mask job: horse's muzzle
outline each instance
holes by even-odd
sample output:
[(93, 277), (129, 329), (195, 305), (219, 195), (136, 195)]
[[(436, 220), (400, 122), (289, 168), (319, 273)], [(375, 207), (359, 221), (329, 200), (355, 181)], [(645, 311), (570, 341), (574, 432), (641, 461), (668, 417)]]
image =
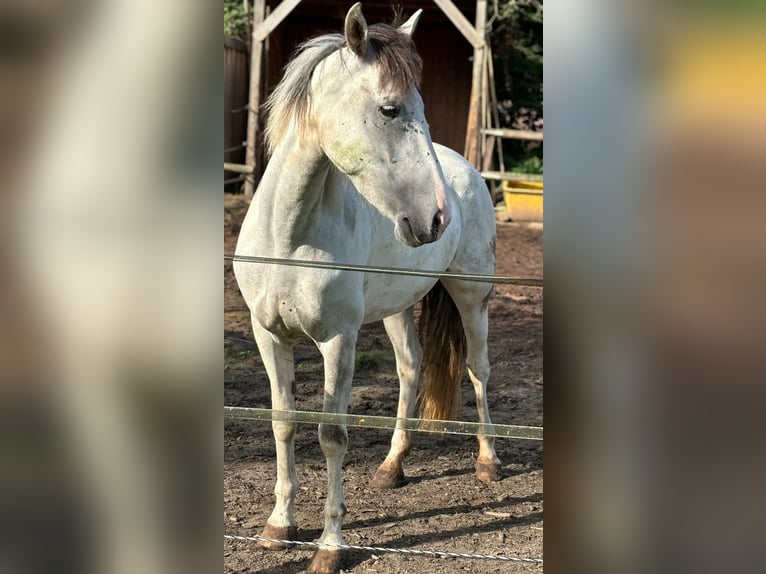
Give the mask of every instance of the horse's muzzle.
[(396, 235), (399, 240), (411, 247), (416, 247), (436, 241), (440, 238), (449, 223), (448, 217), (447, 219), (441, 210), (438, 210), (431, 219), (428, 224), (419, 224), (415, 221), (407, 216), (402, 214), (397, 218), (396, 227)]

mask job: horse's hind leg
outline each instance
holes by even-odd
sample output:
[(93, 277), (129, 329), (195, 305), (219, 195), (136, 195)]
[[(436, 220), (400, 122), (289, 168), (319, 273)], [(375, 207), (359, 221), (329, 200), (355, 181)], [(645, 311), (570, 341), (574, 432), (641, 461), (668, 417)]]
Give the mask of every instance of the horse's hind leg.
[[(276, 445), (277, 475), (275, 489), (276, 503), (263, 531), (262, 537), (275, 540), (294, 540), (297, 533), (297, 524), (295, 520), (293, 507), (298, 485), (294, 455), (294, 440), (296, 424), (292, 422), (273, 420), (272, 425)], [(294, 410), (294, 368), (292, 344), (277, 339), (260, 325), (257, 320), (253, 319), (253, 329), (256, 342), (270, 381), (273, 410)], [(258, 545), (270, 549), (279, 549), (289, 546), (279, 542), (261, 541)]]
[[(422, 353), (416, 330), (412, 306), (406, 310), (384, 320), (384, 325), (394, 349), (400, 386), (400, 391), (397, 412), (397, 418), (410, 418), (413, 414)], [(396, 488), (406, 483), (401, 463), (410, 451), (410, 433), (397, 422), (397, 427), (393, 433), (390, 450), (385, 460), (373, 475), (371, 485), (376, 488)]]
[[(466, 337), (467, 349), (467, 364), (469, 376), (475, 391), (479, 423), (491, 424), (486, 392), (490, 371), (487, 340), (488, 334), (488, 303), (493, 288), (486, 284), (442, 279), (443, 283), (458, 308)], [(493, 437), (480, 434), (477, 436), (479, 444), (479, 452), (476, 464), (476, 477), (485, 482), (496, 481), (501, 478), (501, 464), (495, 452)]]

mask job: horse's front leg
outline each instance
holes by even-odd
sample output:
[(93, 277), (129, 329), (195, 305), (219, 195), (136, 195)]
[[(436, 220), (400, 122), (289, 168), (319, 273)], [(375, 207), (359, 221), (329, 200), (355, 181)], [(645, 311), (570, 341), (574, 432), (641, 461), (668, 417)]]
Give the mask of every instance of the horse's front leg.
[[(341, 529), (346, 507), (342, 490), (342, 466), (348, 443), (347, 425), (319, 424), (319, 441), (327, 462), (328, 478), (328, 487), (324, 515), (324, 530), (318, 542), (328, 546), (319, 548), (315, 554), (308, 571), (313, 574), (336, 574), (340, 569), (342, 555), (337, 545), (343, 544)], [(328, 413), (346, 413), (348, 405), (353, 375), (357, 331), (338, 335), (326, 342), (317, 344), (324, 360), (325, 374), (325, 384), (323, 412)]]
[[(298, 486), (294, 455), (294, 440), (296, 423), (273, 420), (272, 425), (276, 445), (277, 477), (274, 491), (276, 499), (276, 504), (266, 524), (262, 537), (275, 540), (295, 540), (298, 531), (293, 508)], [(261, 326), (255, 317), (252, 322), (255, 339), (270, 381), (273, 410), (294, 410), (294, 365), (292, 344), (279, 340)], [(288, 547), (284, 543), (268, 541), (263, 541), (258, 544), (267, 549), (278, 549)]]
[[(400, 388), (397, 418), (402, 419), (413, 417), (422, 353), (420, 342), (419, 344), (412, 306), (403, 312), (385, 319), (384, 325), (394, 349)], [(398, 422), (392, 437), (390, 450), (386, 458), (373, 475), (371, 485), (376, 488), (387, 489), (402, 486), (406, 481), (401, 463), (410, 451), (410, 433), (403, 428), (403, 423)]]

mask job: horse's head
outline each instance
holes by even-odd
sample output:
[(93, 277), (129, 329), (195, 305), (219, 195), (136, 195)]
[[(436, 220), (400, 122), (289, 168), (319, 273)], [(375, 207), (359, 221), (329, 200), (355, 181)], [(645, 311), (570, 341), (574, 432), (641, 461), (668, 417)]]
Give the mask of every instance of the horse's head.
[(385, 25), (367, 26), (358, 2), (349, 10), (345, 24), (345, 44), (316, 67), (311, 84), (311, 110), (321, 148), (336, 168), (347, 175), (365, 198), (395, 223), (396, 237), (405, 244), (414, 247), (437, 240), (450, 222), (451, 210), (442, 169), (437, 160), (424, 113), (424, 105), (418, 89), (422, 64), (411, 38), (421, 11), (416, 13), (398, 29)]

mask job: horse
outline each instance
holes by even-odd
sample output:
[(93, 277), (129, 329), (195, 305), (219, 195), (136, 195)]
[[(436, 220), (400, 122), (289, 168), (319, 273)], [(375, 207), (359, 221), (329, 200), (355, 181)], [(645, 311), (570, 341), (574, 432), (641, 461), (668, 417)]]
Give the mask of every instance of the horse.
[[(270, 159), (242, 224), (235, 255), (287, 258), (332, 263), (418, 268), (459, 273), (493, 274), (495, 269), (495, 222), (493, 205), (485, 183), (475, 169), (458, 153), (432, 142), (419, 89), (422, 62), (411, 38), (420, 16), (420, 9), (398, 28), (384, 24), (367, 25), (358, 2), (346, 14), (344, 33), (319, 36), (300, 45), (267, 103), (266, 138)], [(363, 324), (382, 320), (394, 350), (400, 387), (397, 418), (412, 417), (418, 400), (423, 418), (440, 419), (455, 418), (459, 402), (459, 388), (466, 365), (476, 396), (479, 422), (491, 424), (486, 395), (490, 369), (487, 346), (488, 304), (493, 286), (444, 277), (440, 279), (289, 266), (259, 266), (235, 259), (234, 272), (241, 292), (250, 310), (254, 336), (269, 379), (273, 410), (294, 410), (295, 395), (293, 345), (298, 338), (309, 336), (321, 353), (324, 365), (324, 413), (346, 413), (351, 389), (357, 334)], [(328, 489), (324, 511), (324, 528), (308, 571), (314, 574), (336, 572), (340, 569), (343, 518), (347, 511), (342, 490), (342, 464), (349, 440), (345, 424), (318, 424), (319, 443), (327, 461)], [(280, 549), (298, 534), (293, 507), (298, 486), (294, 455), (295, 422), (273, 420), (277, 469), (274, 508), (266, 523), (260, 546)], [(411, 446), (409, 433), (400, 424), (394, 431), (389, 452), (372, 477), (372, 487), (393, 488), (405, 483), (402, 463)], [(500, 466), (492, 437), (479, 434), (476, 476), (483, 481), (500, 480)], [(419, 340), (412, 308), (423, 298)], [(423, 388), (415, 399), (420, 377)]]

